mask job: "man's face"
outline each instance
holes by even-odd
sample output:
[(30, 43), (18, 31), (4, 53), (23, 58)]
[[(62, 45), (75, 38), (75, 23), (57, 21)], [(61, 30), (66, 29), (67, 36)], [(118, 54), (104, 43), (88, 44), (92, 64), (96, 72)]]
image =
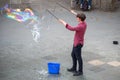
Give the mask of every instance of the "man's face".
[(80, 18), (76, 17), (77, 21), (80, 22), (82, 20)]

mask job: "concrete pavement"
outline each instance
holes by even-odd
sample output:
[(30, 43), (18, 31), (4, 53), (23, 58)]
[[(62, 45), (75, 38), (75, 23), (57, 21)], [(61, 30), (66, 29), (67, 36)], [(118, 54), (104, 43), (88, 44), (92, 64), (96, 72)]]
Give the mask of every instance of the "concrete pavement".
[[(119, 24), (120, 18), (120, 10), (118, 10), (114, 12), (104, 12), (96, 10), (88, 12), (85, 12), (87, 19), (86, 21), (88, 25), (87, 31), (85, 37), (85, 45), (84, 45), (82, 53), (84, 65), (84, 74), (85, 75), (76, 77), (72, 76), (73, 74), (66, 71), (67, 68), (71, 67), (71, 57), (70, 55), (72, 47), (73, 41), (74, 32), (69, 31), (52, 16), (45, 10), (48, 9), (55, 15), (59, 18), (63, 19), (71, 25), (74, 26), (77, 24), (76, 17), (65, 9), (61, 7), (57, 4), (55, 3), (59, 3), (69, 9), (70, 9), (70, 1), (68, 0), (30, 0), (32, 1), (31, 6), (36, 12), (39, 16), (41, 20), (41, 25), (39, 26), (40, 30), (41, 38), (40, 36), (40, 40), (37, 44), (33, 39), (33, 37), (31, 32), (29, 28), (27, 28), (25, 24), (12, 20), (8, 19), (3, 16), (0, 16), (0, 80), (119, 80), (120, 78), (120, 45), (114, 45), (112, 41), (116, 40), (120, 43), (120, 35), (119, 37), (120, 29), (120, 22)], [(49, 62), (58, 62), (61, 64), (60, 73), (59, 75), (51, 75), (47, 73), (47, 63)], [(78, 13), (82, 11), (76, 11)]]

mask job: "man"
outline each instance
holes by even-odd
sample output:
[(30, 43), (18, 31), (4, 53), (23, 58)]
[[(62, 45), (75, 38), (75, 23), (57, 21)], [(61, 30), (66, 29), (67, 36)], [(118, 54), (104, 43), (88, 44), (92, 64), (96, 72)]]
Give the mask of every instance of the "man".
[[(85, 14), (81, 13), (80, 14), (76, 14), (76, 18), (79, 23), (76, 27), (73, 27), (71, 26), (61, 19), (58, 20), (67, 28), (67, 29), (71, 31), (75, 31), (74, 41), (72, 53), (71, 53), (73, 64), (72, 68), (68, 69), (66, 69), (70, 72), (74, 72), (73, 76), (78, 76), (83, 74), (83, 63), (81, 54), (81, 50), (84, 44), (84, 36), (86, 29), (87, 25), (85, 21), (86, 17)], [(77, 62), (78, 61), (79, 68), (77, 71)]]

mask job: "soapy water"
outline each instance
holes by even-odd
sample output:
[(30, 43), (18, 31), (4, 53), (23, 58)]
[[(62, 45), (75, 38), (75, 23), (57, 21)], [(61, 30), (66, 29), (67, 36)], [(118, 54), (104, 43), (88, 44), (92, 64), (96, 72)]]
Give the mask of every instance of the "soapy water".
[(39, 28), (40, 23), (38, 19), (37, 23), (36, 21), (31, 23), (32, 24), (28, 24), (27, 27), (31, 28), (31, 32), (33, 37), (33, 39), (35, 42), (39, 42), (40, 38), (40, 26)]
[(57, 74), (58, 75), (54, 74), (49, 74), (47, 70), (43, 69), (40, 70), (36, 72), (40, 73), (39, 74), (39, 78), (37, 79), (42, 80), (60, 80), (61, 78), (61, 76)]
[(43, 19), (39, 20), (41, 19), (37, 16), (35, 14), (32, 10), (32, 9), (27, 8), (23, 11), (20, 10), (22, 9), (17, 9), (7, 8), (9, 7), (7, 3), (2, 9), (1, 7), (1, 10), (6, 12), (5, 16), (10, 19), (17, 21), (21, 23), (26, 23), (27, 21), (27, 23), (26, 27), (30, 29), (31, 33), (32, 33), (33, 39), (35, 42), (39, 42), (40, 38), (40, 21)]
[(48, 71), (47, 71), (43, 69), (43, 70), (37, 72), (41, 75), (47, 75), (48, 73)]
[(52, 20), (52, 16), (45, 10), (46, 11), (42, 10), (41, 16), (40, 14), (39, 16), (37, 12), (32, 10), (33, 9), (27, 8), (26, 8), (23, 10), (19, 9), (15, 9), (9, 8), (9, 6), (7, 3), (1, 10), (6, 12), (6, 15), (5, 13), (6, 18), (8, 18), (19, 22), (25, 24), (25, 27), (29, 29), (30, 29), (30, 30), (32, 34), (31, 35), (33, 36), (33, 40), (38, 43), (40, 40), (41, 36), (40, 31), (43, 26), (45, 27), (43, 28), (47, 28), (48, 31), (50, 29), (50, 25)]
[[(28, 27), (30, 29), (31, 33), (32, 33), (33, 39), (35, 42), (39, 42), (40, 39), (40, 28), (39, 28), (40, 26), (39, 26), (40, 25), (40, 22), (37, 16), (33, 15), (32, 16), (29, 13), (21, 12), (21, 13), (17, 13), (17, 15), (21, 16), (21, 18), (18, 18), (16, 17), (14, 19), (20, 22), (23, 22), (23, 23), (26, 22), (27, 20), (30, 20), (30, 22), (29, 23), (28, 22), (26, 27)], [(9, 15), (7, 15), (8, 17)], [(21, 13), (22, 13), (22, 14)], [(16, 15), (16, 14), (15, 14)]]
[(46, 80), (47, 76), (48, 76), (48, 72), (44, 69), (37, 71), (39, 74), (39, 78), (37, 79), (42, 80)]

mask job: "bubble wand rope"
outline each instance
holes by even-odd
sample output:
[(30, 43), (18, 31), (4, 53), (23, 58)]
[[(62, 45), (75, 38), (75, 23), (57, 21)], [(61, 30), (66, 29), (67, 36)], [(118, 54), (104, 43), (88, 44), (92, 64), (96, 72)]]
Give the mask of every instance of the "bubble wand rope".
[(75, 15), (77, 15), (77, 13), (73, 10), (68, 9), (62, 5), (58, 3), (55, 4), (57, 4), (61, 7), (65, 9)]
[(47, 10), (55, 19), (59, 20), (60, 19), (51, 12), (47, 9)]
[(59, 3), (55, 3), (57, 4), (68, 11), (70, 12), (72, 11), (68, 9)]

